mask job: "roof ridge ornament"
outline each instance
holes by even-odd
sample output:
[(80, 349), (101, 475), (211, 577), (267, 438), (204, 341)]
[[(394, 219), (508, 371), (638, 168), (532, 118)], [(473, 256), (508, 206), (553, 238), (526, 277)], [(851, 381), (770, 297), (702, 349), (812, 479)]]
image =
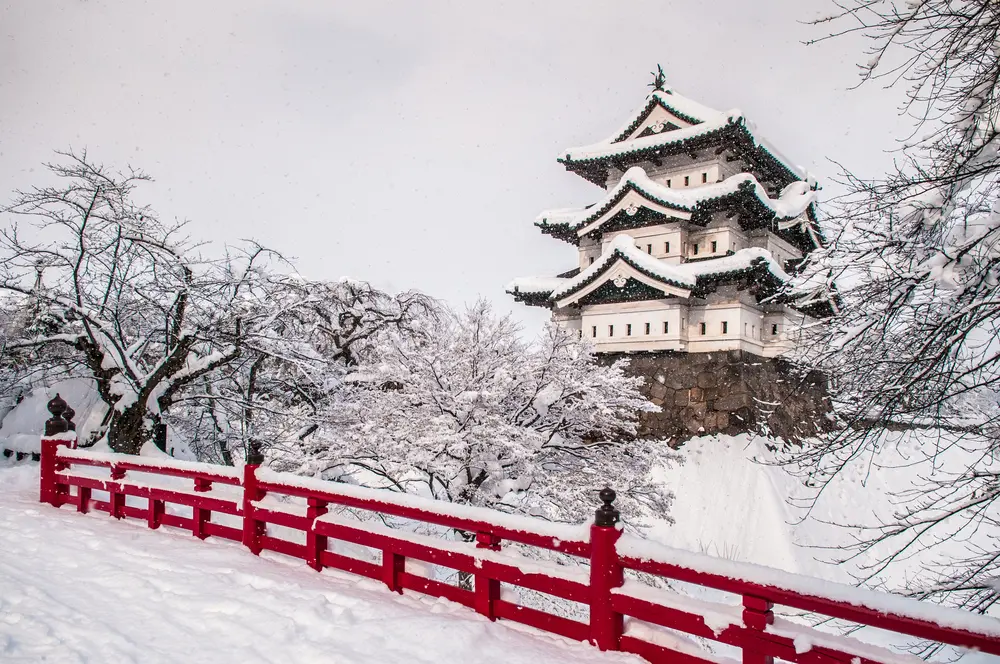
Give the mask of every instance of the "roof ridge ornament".
[(649, 72), (654, 78), (652, 83), (648, 84), (655, 91), (665, 92), (669, 94), (669, 90), (666, 89), (666, 78), (661, 64), (657, 64), (657, 72)]

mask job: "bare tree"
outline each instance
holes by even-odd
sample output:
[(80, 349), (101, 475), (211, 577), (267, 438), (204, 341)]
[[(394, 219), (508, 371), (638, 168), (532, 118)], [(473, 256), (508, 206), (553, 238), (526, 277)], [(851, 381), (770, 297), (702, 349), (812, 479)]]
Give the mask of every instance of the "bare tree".
[(998, 131), (1000, 104), (1000, 5), (994, 0), (840, 0), (837, 13), (816, 22), (833, 29), (829, 37), (858, 32), (868, 38), (870, 60), (860, 67), (862, 81), (905, 87), (905, 112), (913, 121), (913, 134), (901, 140), (893, 172), (873, 180), (848, 171), (842, 177), (846, 191), (828, 222), (830, 243), (812, 256), (796, 288), (818, 297), (831, 296), (838, 314), (811, 329), (802, 360), (830, 375), (844, 427), (821, 441), (793, 450), (785, 461), (821, 492), (852, 463), (868, 460), (876, 470), (881, 446), (893, 443), (882, 434), (886, 426), (928, 427), (913, 463), (915, 487), (894, 497), (898, 510), (888, 521), (868, 525), (850, 554), (865, 556), (863, 581), (877, 580), (889, 567), (914, 554), (967, 539), (963, 554), (950, 547), (940, 565), (929, 567), (905, 589), (910, 594), (984, 612), (996, 604), (1000, 557), (995, 539), (1000, 518), (1000, 474), (995, 467), (1000, 448), (1000, 254), (1000, 135)]
[(232, 249), (220, 260), (203, 259), (183, 233), (184, 223), (163, 224), (149, 207), (136, 204), (131, 197), (135, 188), (150, 178), (137, 170), (115, 173), (89, 160), (86, 154), (61, 153), (62, 163), (47, 166), (60, 184), (18, 192), (12, 204), (3, 211), (14, 221), (0, 231), (0, 291), (22, 295), (34, 301), (52, 324), (34, 335), (7, 343), (7, 352), (60, 347), (72, 352), (73, 361), (94, 379), (101, 399), (108, 405), (107, 440), (113, 450), (135, 454), (151, 437), (180, 391), (213, 371), (238, 359), (247, 336), (260, 326), (266, 327), (275, 314), (266, 297), (269, 285), (261, 265), (273, 254), (255, 244)]

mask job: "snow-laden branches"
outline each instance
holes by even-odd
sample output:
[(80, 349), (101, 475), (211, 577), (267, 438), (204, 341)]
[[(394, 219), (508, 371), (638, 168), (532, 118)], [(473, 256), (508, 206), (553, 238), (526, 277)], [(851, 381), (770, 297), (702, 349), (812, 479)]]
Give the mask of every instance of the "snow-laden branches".
[(100, 397), (110, 407), (106, 430), (109, 444), (118, 451), (135, 452), (149, 439), (179, 390), (238, 357), (246, 335), (266, 314), (266, 294), (271, 290), (261, 265), (276, 256), (255, 245), (233, 250), (223, 259), (207, 260), (197, 254), (195, 245), (183, 236), (183, 223), (163, 224), (148, 207), (136, 205), (132, 198), (135, 187), (149, 178), (140, 172), (115, 173), (88, 160), (87, 154), (62, 153), (63, 163), (48, 166), (59, 183), (18, 193), (4, 212), (13, 222), (0, 230), (0, 290), (15, 295), (44, 323), (43, 329), (24, 328), (25, 336), (9, 344), (9, 350), (48, 352), (57, 345), (73, 351), (81, 367), (95, 380)]
[(637, 412), (656, 408), (638, 394), (639, 380), (625, 375), (620, 364), (602, 365), (584, 342), (556, 325), (549, 325), (537, 344), (523, 342), (515, 325), (481, 302), (462, 313), (443, 311), (420, 336), (385, 335), (357, 371), (347, 374), (345, 388), (329, 413), (332, 424), (322, 427), (315, 439), (281, 462), (306, 473), (421, 494), (458, 503), (487, 506), (556, 519), (575, 519), (593, 509), (595, 491), (612, 482), (628, 504), (628, 514), (666, 516), (670, 498), (668, 490), (648, 484), (647, 473), (655, 461), (673, 458), (664, 446), (635, 440)]
[[(793, 452), (787, 462), (820, 492), (849, 465), (869, 462), (874, 473), (880, 448), (886, 444), (878, 429), (885, 426), (931, 426), (949, 429), (957, 440), (945, 443), (928, 441), (910, 454), (921, 475), (914, 492), (898, 496), (900, 509), (875, 529), (866, 531), (857, 549), (877, 552), (867, 580), (874, 579), (899, 558), (936, 547), (957, 533), (973, 532), (994, 521), (997, 507), (992, 465), (1000, 447), (1000, 166), (998, 123), (1000, 96), (1000, 5), (990, 0), (842, 0), (838, 15), (822, 20), (840, 33), (857, 31), (869, 37), (871, 60), (861, 67), (862, 80), (906, 85), (906, 111), (913, 118), (914, 134), (902, 141), (894, 171), (875, 180), (845, 171), (842, 182), (848, 193), (832, 206), (830, 244), (811, 255), (797, 288), (835, 293), (837, 316), (812, 327), (801, 359), (829, 375), (845, 427), (819, 443)], [(951, 557), (913, 593), (984, 611), (997, 602), (991, 583), (1000, 571), (995, 555), (976, 554), (971, 539), (967, 556)], [(941, 455), (958, 444), (970, 448), (957, 470), (942, 471)]]

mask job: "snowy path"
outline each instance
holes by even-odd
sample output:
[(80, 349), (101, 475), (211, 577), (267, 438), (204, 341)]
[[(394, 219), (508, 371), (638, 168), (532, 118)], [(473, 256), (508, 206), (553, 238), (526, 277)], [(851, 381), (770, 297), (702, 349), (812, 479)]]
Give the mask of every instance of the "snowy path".
[(238, 545), (217, 540), (204, 543), (170, 529), (150, 531), (136, 522), (117, 522), (103, 514), (79, 515), (67, 508), (57, 510), (37, 503), (37, 465), (0, 466), (0, 662), (93, 662), (102, 664), (180, 662), (275, 662), (382, 663), (463, 662), (533, 664), (640, 662), (638, 658), (616, 654), (603, 654), (590, 647), (531, 632), (511, 625), (490, 623), (463, 607), (414, 595), (398, 597), (373, 582), (331, 572), (320, 575), (290, 561), (254, 557)]

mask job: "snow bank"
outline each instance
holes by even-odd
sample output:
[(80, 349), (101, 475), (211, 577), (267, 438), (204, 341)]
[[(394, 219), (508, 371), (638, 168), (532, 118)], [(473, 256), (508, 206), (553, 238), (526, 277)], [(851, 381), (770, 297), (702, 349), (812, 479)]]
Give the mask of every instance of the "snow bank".
[(0, 424), (0, 448), (21, 452), (40, 452), (40, 437), (43, 432), (45, 421), (51, 417), (46, 406), (49, 400), (58, 393), (75, 411), (74, 422), (76, 423), (78, 436), (81, 441), (87, 440), (91, 432), (99, 428), (107, 408), (97, 395), (93, 381), (81, 378), (62, 381), (50, 387), (38, 387), (28, 395), (5, 416)]

